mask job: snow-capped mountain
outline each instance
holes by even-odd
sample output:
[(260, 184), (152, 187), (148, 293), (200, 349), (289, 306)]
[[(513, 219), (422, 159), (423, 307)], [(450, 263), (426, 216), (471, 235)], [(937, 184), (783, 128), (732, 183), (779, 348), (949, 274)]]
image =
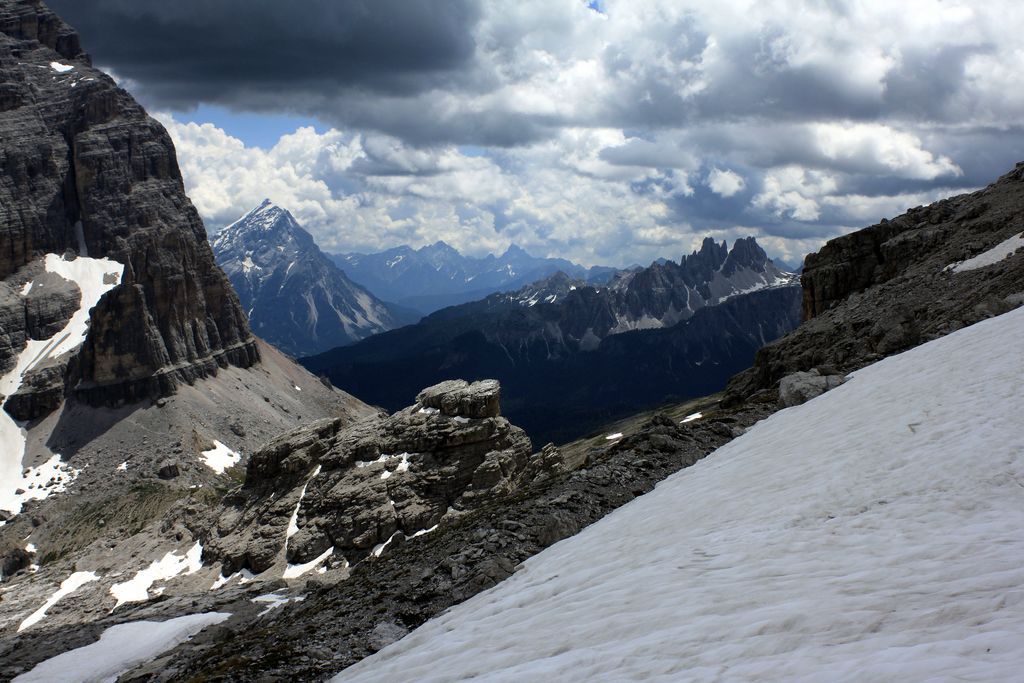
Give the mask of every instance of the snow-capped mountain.
[(564, 259), (535, 257), (513, 244), (500, 257), (490, 254), (483, 258), (467, 257), (441, 240), (433, 244), (416, 249), (405, 245), (374, 254), (350, 253), (330, 256), (352, 279), (383, 299), (411, 307), (426, 314), (444, 307), (478, 300), (496, 292), (515, 290), (557, 272), (595, 284), (602, 284), (618, 271), (614, 268), (598, 266), (586, 268)]
[(301, 227), (287, 210), (277, 206), (268, 199), (234, 223), (221, 230), (212, 240), (214, 255), (237, 292), (255, 333), (286, 352), (296, 356), (308, 355), (353, 342), (415, 320), (414, 316), (380, 300), (355, 283), (319, 250), (311, 235)]
[(577, 534), (528, 560), (506, 581), (450, 610), (333, 679), (342, 682), (431, 679), (443, 670), (445, 679), (597, 681), (657, 680), (1016, 680), (1024, 663), (1019, 637), (1024, 619), (1018, 588), (1024, 581), (1021, 492), (1024, 455), (1018, 408), (1024, 400), (1019, 347), (1024, 330), (1024, 310), (1016, 310), (858, 371), (842, 386), (803, 405), (778, 412), (695, 465), (669, 477), (654, 490)]

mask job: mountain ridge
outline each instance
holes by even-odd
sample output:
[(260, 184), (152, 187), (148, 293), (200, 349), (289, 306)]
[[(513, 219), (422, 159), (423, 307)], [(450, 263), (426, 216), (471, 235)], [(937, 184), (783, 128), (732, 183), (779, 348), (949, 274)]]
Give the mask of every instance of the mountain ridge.
[(324, 374), (337, 386), (390, 410), (398, 409), (403, 396), (424, 386), (454, 377), (499, 379), (506, 389), (505, 412), (539, 442), (570, 439), (629, 410), (721, 389), (730, 376), (748, 365), (758, 347), (788, 331), (799, 322), (799, 292), (795, 278), (776, 268), (753, 239), (737, 240), (732, 249), (708, 239), (701, 249), (679, 260), (617, 275), (607, 286), (593, 287), (560, 272), (513, 293), (494, 293), (485, 299), (436, 311), (416, 324), (300, 361), (315, 374)]
[(441, 240), (417, 249), (404, 245), (369, 254), (355, 252), (329, 255), (351, 278), (383, 299), (396, 302), (428, 314), (445, 307), (482, 299), (498, 291), (511, 291), (559, 271), (592, 283), (604, 283), (619, 270), (603, 266), (583, 267), (562, 258), (535, 258), (517, 245), (511, 245), (499, 256), (490, 254), (482, 258), (468, 257)]

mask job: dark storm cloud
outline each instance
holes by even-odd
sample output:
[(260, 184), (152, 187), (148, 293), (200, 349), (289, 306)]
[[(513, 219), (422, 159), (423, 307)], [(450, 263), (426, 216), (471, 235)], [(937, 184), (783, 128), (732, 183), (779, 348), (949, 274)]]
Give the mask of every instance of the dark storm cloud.
[(406, 95), (469, 77), (475, 52), (471, 29), (480, 16), (475, 0), (452, 0), (444, 2), (407, 2), (403, 0), (308, 0), (300, 3), (275, 0), (52, 0), (48, 3), (83, 35), (83, 41), (97, 62), (138, 83), (139, 94), (156, 106), (186, 108), (202, 101), (228, 105), (254, 91), (261, 92), (264, 108), (288, 109), (288, 97), (345, 88)]
[(946, 120), (956, 109), (952, 105), (958, 94), (962, 92), (965, 76), (965, 67), (968, 59), (974, 55), (993, 52), (993, 46), (978, 45), (974, 46), (943, 46), (936, 49), (911, 51), (903, 55), (900, 64), (885, 76), (885, 98), (887, 110), (921, 120)]

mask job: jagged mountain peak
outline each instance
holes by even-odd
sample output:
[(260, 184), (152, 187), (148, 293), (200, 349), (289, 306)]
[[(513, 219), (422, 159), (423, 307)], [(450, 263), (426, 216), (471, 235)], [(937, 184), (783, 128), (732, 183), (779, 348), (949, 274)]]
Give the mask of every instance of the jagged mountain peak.
[(504, 260), (523, 258), (533, 258), (527, 251), (515, 244), (510, 244), (500, 258)]
[[(315, 353), (393, 328), (408, 318), (351, 281), (344, 272), (321, 252), (311, 234), (302, 227), (288, 210), (266, 199), (261, 204), (221, 231), (212, 241), (215, 256), (239, 295), (256, 333), (287, 352), (296, 355)], [(393, 259), (396, 263), (404, 256), (397, 254)]]
[[(457, 250), (443, 240), (438, 240), (432, 244), (424, 246), (417, 250), (418, 252), (426, 254), (434, 253), (459, 254)], [(399, 247), (400, 250), (403, 247)]]
[(766, 253), (757, 242), (753, 236), (737, 239), (722, 265), (722, 271), (727, 277), (739, 268), (746, 267), (758, 272), (764, 272), (765, 267), (769, 260)]

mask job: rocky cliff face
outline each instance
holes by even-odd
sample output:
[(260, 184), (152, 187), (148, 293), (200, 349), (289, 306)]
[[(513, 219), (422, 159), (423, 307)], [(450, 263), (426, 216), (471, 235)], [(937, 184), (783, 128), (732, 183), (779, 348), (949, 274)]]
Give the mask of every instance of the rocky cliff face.
[(758, 352), (754, 365), (730, 382), (730, 400), (738, 400), (763, 391), (772, 392), (781, 378), (791, 373), (818, 370), (822, 376), (841, 374), (1010, 309), (1024, 302), (1024, 230), (1024, 162), (985, 189), (912, 209), (897, 217), (828, 242), (818, 253), (807, 256), (802, 277), (804, 325)]
[(212, 241), (215, 257), (231, 281), (248, 316), (253, 329), (262, 338), (293, 356), (309, 355), (347, 344), (407, 323), (415, 322), (420, 317), (383, 302), (355, 283), (320, 251), (310, 234), (299, 225), (288, 211), (267, 200), (239, 220), (220, 231)]
[[(90, 332), (66, 375), (71, 389), (84, 402), (111, 405), (168, 394), (179, 384), (212, 374), (227, 363), (247, 368), (258, 360), (258, 351), (234, 292), (214, 262), (199, 215), (185, 195), (172, 144), (165, 130), (107, 76), (93, 68), (75, 33), (39, 1), (0, 2), (0, 164), (0, 279), (23, 279), (17, 272), (47, 253), (107, 258), (124, 266), (120, 285), (108, 292), (92, 310)], [(10, 350), (0, 365), (10, 365)]]
[(212, 539), (206, 544), (206, 561), (221, 561), (225, 576), (242, 569), (262, 573), (284, 559), (286, 579), (293, 567), (313, 562), (349, 566), (371, 555), (379, 556), (387, 546), (434, 531), (442, 521), (514, 491), (530, 460), (531, 444), (524, 432), (499, 415), (500, 388), (496, 381), (449, 381), (420, 392), (415, 405), (389, 416), (379, 415), (346, 428), (339, 419), (326, 419), (277, 438), (250, 458), (244, 486), (228, 498)]

